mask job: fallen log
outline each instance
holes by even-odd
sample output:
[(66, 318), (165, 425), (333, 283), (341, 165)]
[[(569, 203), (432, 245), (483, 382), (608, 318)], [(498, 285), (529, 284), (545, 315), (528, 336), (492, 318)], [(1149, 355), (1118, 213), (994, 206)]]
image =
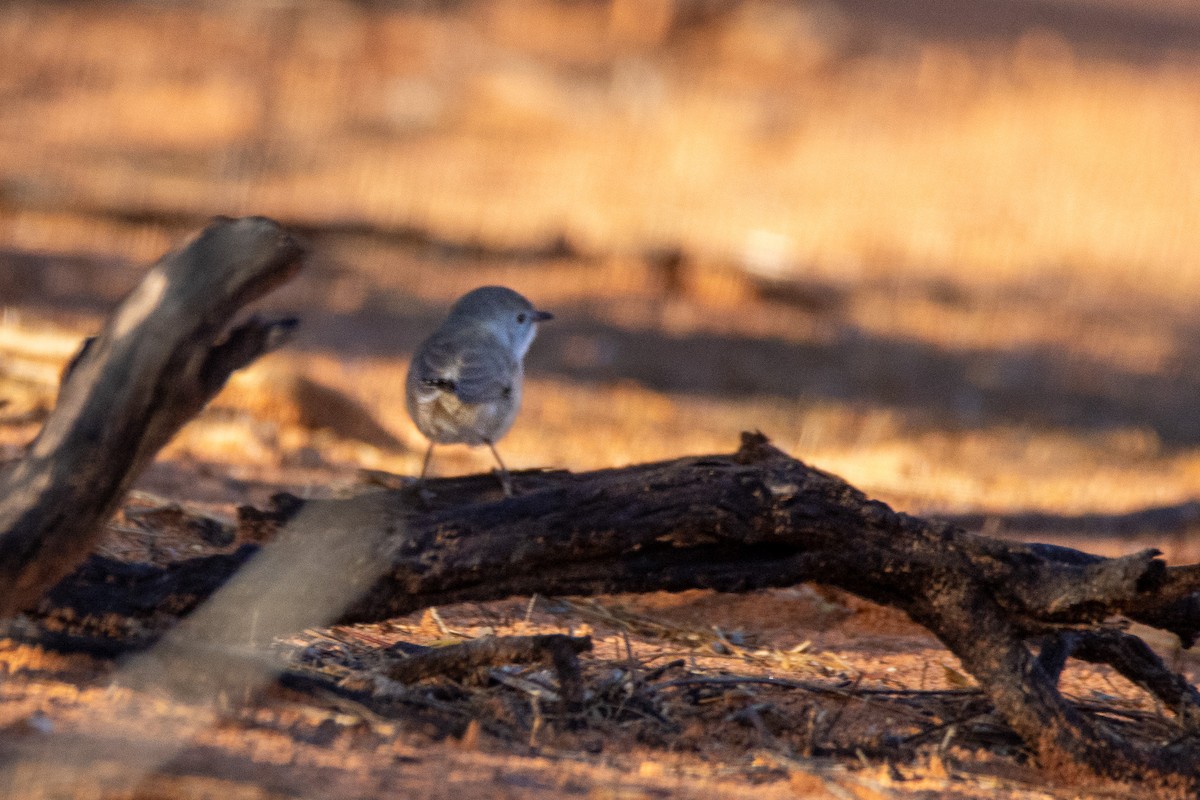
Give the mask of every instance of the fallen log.
[(220, 218), (185, 247), (161, 259), (119, 307), (100, 334), (88, 340), (64, 372), (56, 407), (22, 458), (0, 471), (0, 618), (30, 605), (50, 586), (74, 569), (93, 547), (130, 484), (166, 442), (218, 392), (230, 374), (284, 341), (295, 322), (250, 319), (229, 331), (229, 323), (243, 307), (290, 277), (298, 266), (303, 252), (297, 241), (271, 221), (260, 217), (235, 220)]
[[(381, 620), (435, 605), (530, 594), (573, 595), (701, 588), (737, 592), (814, 580), (902, 610), (934, 633), (962, 662), (1010, 725), (1046, 763), (1081, 765), (1099, 774), (1124, 778), (1157, 775), (1196, 781), (1200, 754), (1191, 736), (1200, 732), (1200, 695), (1134, 637), (1112, 628), (1111, 618), (1124, 617), (1170, 631), (1189, 645), (1200, 630), (1196, 607), (1200, 578), (1196, 567), (1169, 567), (1151, 550), (1112, 560), (1061, 547), (1000, 541), (894, 511), (837, 478), (787, 456), (757, 434), (746, 434), (739, 451), (586, 473), (517, 473), (515, 498), (500, 497), (488, 475), (430, 481), (432, 500), (409, 489), (377, 491), (349, 499), (306, 502), (283, 496), (276, 512), (243, 511), (242, 536), (270, 540), (221, 555), (131, 571), (94, 558), (50, 595), (50, 606), (73, 604), (132, 616), (167, 607), (183, 613), (217, 590), (242, 564), (289, 549), (305, 562), (331, 565), (317, 573), (332, 584), (360, 583), (362, 591), (330, 617), (344, 623)], [(1137, 746), (1075, 709), (1056, 688), (1061, 665), (1068, 656), (1111, 665), (1174, 712), (1181, 734), (1178, 742), (1160, 749)], [(269, 571), (233, 603), (242, 609), (270, 603)], [(312, 604), (320, 606), (323, 588), (308, 589)], [(110, 587), (105, 603), (96, 597), (100, 584)], [(363, 573), (348, 564), (370, 564)]]

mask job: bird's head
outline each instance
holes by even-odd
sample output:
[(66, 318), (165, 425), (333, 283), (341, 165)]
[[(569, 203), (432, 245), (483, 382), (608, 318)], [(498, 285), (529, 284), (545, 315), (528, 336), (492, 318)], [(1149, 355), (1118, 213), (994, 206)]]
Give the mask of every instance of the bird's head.
[(486, 286), (475, 289), (459, 298), (450, 312), (450, 319), (487, 328), (499, 339), (511, 347), (513, 353), (518, 359), (523, 358), (536, 334), (538, 324), (554, 318), (551, 313), (537, 309), (522, 295), (508, 288), (499, 286)]

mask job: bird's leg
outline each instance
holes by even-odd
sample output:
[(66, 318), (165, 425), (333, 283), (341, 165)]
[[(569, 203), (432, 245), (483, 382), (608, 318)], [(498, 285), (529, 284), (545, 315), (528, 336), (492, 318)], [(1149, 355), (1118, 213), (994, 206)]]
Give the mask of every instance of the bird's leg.
[(510, 475), (506, 467), (494, 445), (491, 441), (485, 441), (491, 451), (499, 467), (498, 471), (495, 473), (501, 485), (505, 497), (513, 497), (513, 488)]
[(415, 484), (415, 489), (419, 498), (424, 505), (428, 506), (432, 501), (435, 496), (433, 492), (425, 487), (425, 481), (435, 444), (431, 441), (424, 458), (421, 472)]
[(421, 472), (417, 483), (423, 483), (430, 463), (435, 444), (431, 441), (425, 455)]

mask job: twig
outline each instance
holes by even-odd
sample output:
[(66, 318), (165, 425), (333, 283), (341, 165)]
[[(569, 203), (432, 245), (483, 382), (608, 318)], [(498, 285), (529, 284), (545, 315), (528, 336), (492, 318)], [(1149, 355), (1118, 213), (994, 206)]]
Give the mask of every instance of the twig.
[(500, 738), (511, 740), (515, 738), (515, 731), (494, 721), (480, 720), (469, 711), (454, 704), (441, 701), (383, 677), (359, 675), (335, 679), (317, 670), (297, 666), (280, 674), (278, 681), (284, 687), (324, 698), (330, 702), (358, 713), (368, 720), (395, 718), (395, 704), (431, 710), (466, 724), (476, 719), (485, 732)]
[(854, 699), (855, 695), (855, 691), (858, 687), (862, 679), (860, 674), (854, 681), (847, 694), (843, 696), (843, 702), (839, 705), (832, 718), (827, 725), (824, 736), (826, 739), (830, 739), (833, 731), (843, 715), (850, 699)]
[(858, 678), (849, 688), (831, 686), (809, 681), (803, 681), (766, 676), (689, 676), (658, 684), (658, 688), (670, 688), (697, 685), (730, 685), (759, 684), (798, 689), (814, 693), (831, 695), (848, 699), (862, 695), (951, 697), (965, 697), (982, 696), (980, 689), (951, 689), (937, 690), (876, 687), (857, 687)]
[(408, 684), (436, 675), (452, 677), (461, 676), (482, 667), (514, 663), (529, 663), (547, 660), (551, 662), (558, 675), (562, 695), (568, 705), (575, 706), (582, 702), (583, 687), (577, 654), (592, 649), (591, 637), (571, 637), (560, 634), (544, 634), (531, 636), (485, 637), (420, 653), (394, 663), (387, 671), (388, 678)]

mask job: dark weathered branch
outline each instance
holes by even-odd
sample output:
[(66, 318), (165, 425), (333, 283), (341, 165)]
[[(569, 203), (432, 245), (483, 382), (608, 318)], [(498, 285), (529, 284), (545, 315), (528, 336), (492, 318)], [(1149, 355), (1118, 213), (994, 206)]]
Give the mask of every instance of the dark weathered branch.
[(560, 634), (526, 636), (485, 637), (454, 645), (426, 650), (396, 661), (386, 673), (389, 678), (406, 683), (411, 683), (433, 676), (460, 676), (482, 667), (510, 663), (532, 663), (542, 660), (561, 661), (568, 652), (571, 656), (593, 649), (590, 637), (572, 637)]
[(218, 219), (187, 246), (162, 258), (116, 311), (99, 336), (89, 339), (65, 371), (56, 407), (22, 459), (4, 468), (0, 481), (0, 618), (31, 604), (48, 588), (78, 565), (92, 547), (127, 488), (156, 453), (221, 387), (230, 374), (281, 342), (295, 323), (252, 320), (226, 333), (229, 324), (241, 308), (290, 277), (299, 264), (302, 247), (275, 223), (262, 217), (239, 220)]
[(1064, 535), (1081, 538), (1091, 541), (1144, 539), (1149, 538), (1159, 542), (1190, 538), (1200, 531), (1200, 502), (1189, 501), (1173, 505), (1147, 508), (1125, 513), (1068, 515), (1059, 515), (1037, 512), (1002, 514), (982, 514), (940, 515), (943, 520), (970, 531), (986, 530), (1008, 538), (1028, 540), (1051, 539)]
[(1085, 661), (1109, 664), (1128, 680), (1146, 690), (1176, 715), (1182, 727), (1190, 733), (1200, 733), (1200, 693), (1184, 678), (1171, 671), (1159, 656), (1139, 638), (1118, 630), (1103, 629), (1070, 634), (1073, 656)]
[[(937, 635), (976, 677), (999, 712), (1047, 763), (1074, 763), (1110, 775), (1173, 775), (1196, 781), (1198, 756), (1189, 739), (1172, 748), (1153, 750), (1136, 746), (1075, 709), (1056, 689), (1060, 662), (1071, 654), (1111, 664), (1175, 708), (1186, 728), (1193, 726), (1195, 696), (1136, 640), (1089, 635), (1116, 614), (1171, 630), (1190, 643), (1200, 621), (1177, 611), (1197, 598), (1185, 592), (1195, 568), (1168, 570), (1152, 550), (1111, 560), (1067, 548), (999, 541), (896, 512), (835, 477), (790, 458), (757, 435), (747, 435), (740, 450), (730, 456), (705, 456), (582, 474), (518, 473), (516, 498), (500, 498), (486, 475), (432, 482), (432, 505), (405, 490), (377, 491), (353, 499), (305, 502), (284, 497), (275, 513), (246, 512), (246, 533), (269, 541), (262, 556), (287, 550), (329, 564), (333, 553), (346, 565), (367, 564), (367, 572), (329, 572), (332, 582), (352, 581), (364, 590), (335, 616), (344, 622), (379, 620), (435, 605), (527, 594), (579, 594), (703, 588), (737, 592), (810, 580), (836, 586), (906, 612)], [(215, 589), (257, 546), (246, 545), (234, 555), (208, 557), (202, 569), (186, 561), (156, 573), (124, 574), (126, 612), (138, 614), (148, 606), (187, 609)], [(1050, 648), (1038, 659), (1030, 647), (1064, 631), (1080, 632), (1057, 660)], [(67, 602), (97, 582), (86, 570), (55, 592), (54, 602)], [(237, 607), (252, 607), (260, 590), (252, 582)], [(109, 569), (94, 559), (87, 570)]]
[(506, 664), (531, 663), (548, 660), (556, 671), (563, 700), (568, 708), (578, 707), (582, 703), (584, 690), (577, 654), (593, 649), (590, 637), (574, 637), (561, 634), (544, 634), (525, 636), (490, 636), (440, 648), (432, 648), (409, 656), (393, 663), (386, 673), (388, 678), (404, 683), (413, 683), (432, 676), (459, 677), (482, 667)]

